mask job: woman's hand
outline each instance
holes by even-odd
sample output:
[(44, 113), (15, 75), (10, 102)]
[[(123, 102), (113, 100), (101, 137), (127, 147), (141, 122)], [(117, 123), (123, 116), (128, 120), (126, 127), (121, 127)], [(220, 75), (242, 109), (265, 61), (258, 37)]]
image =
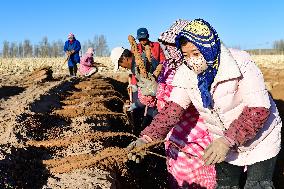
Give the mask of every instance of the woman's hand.
[(205, 150), (205, 152), (203, 156), (203, 160), (204, 160), (206, 165), (214, 165), (212, 164), (220, 163), (224, 161), (228, 152), (230, 148), (229, 146), (229, 142), (224, 138), (222, 137), (213, 141)]
[(127, 147), (128, 152), (129, 150), (128, 157), (128, 159), (137, 162), (135, 163), (140, 163), (143, 158), (144, 158), (145, 154), (141, 153), (135, 153), (129, 152), (133, 150), (133, 149), (146, 144), (147, 143), (144, 139), (140, 138), (136, 139), (138, 140), (131, 142)]

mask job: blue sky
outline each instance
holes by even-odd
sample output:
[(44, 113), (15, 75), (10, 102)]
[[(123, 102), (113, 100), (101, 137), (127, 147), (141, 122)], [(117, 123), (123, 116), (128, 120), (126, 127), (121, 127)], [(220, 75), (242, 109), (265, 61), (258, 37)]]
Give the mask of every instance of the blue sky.
[(2, 49), (3, 40), (14, 41), (18, 42), (28, 38), (34, 43), (38, 43), (44, 36), (48, 37), (50, 41), (61, 39), (65, 41), (69, 32), (73, 32), (78, 40), (83, 42), (88, 39), (92, 39), (96, 35), (104, 34), (107, 40), (110, 49), (116, 46), (120, 46), (129, 47), (127, 40), (129, 34), (136, 36), (136, 30), (140, 27), (144, 27), (148, 28), (150, 35), (150, 39), (154, 41), (158, 38), (159, 34), (168, 28), (175, 20), (180, 18), (185, 19), (203, 18), (209, 22), (217, 31), (221, 39), (227, 46), (234, 47), (241, 47), (242, 49), (259, 48), (270, 48), (275, 40), (284, 39), (284, 1), (278, 0), (202, 0), (115, 0), (13, 0), (2, 0), (0, 15), (1, 20), (0, 39), (0, 49)]

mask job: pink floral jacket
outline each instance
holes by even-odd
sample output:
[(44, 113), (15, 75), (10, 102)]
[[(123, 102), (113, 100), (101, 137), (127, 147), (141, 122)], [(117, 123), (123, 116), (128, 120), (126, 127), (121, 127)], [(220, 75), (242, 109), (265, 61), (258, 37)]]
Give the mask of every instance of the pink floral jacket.
[(94, 70), (95, 65), (94, 67), (94, 62), (93, 55), (88, 53), (86, 53), (80, 60), (79, 72), (84, 75), (89, 73), (93, 68)]

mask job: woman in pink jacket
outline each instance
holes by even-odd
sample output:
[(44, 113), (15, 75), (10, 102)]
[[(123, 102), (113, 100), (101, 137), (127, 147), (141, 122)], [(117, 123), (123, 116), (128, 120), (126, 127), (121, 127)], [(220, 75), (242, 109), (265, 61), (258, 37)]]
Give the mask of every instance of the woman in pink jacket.
[[(170, 131), (165, 139), (165, 147), (167, 158), (167, 169), (169, 173), (169, 183), (172, 189), (185, 188), (186, 186), (190, 188), (196, 188), (201, 187), (209, 189), (214, 189), (216, 184), (216, 173), (214, 165), (205, 165), (204, 161), (201, 158), (205, 148), (212, 142), (213, 137), (209, 133), (203, 119), (194, 107), (191, 106), (185, 110), (179, 121)], [(175, 46), (175, 38), (180, 31), (190, 22), (186, 20), (177, 20), (170, 28), (161, 34), (158, 40), (165, 46), (166, 53), (166, 60), (163, 64), (163, 69), (158, 79), (159, 83), (156, 96), (157, 100), (157, 105), (158, 111), (162, 111), (162, 110), (170, 98), (170, 94), (173, 88), (172, 82), (175, 74), (178, 68), (182, 63), (182, 54)]]
[(189, 106), (193, 104), (205, 122), (207, 128), (213, 136), (213, 142), (206, 148), (203, 158), (207, 165), (215, 165), (217, 174), (217, 188), (223, 189), (228, 188), (240, 188), (239, 183), (241, 172), (247, 169), (247, 177), (245, 189), (255, 189), (274, 188), (272, 180), (276, 159), (281, 147), (281, 132), (282, 122), (275, 104), (268, 92), (265, 86), (262, 74), (246, 52), (228, 49), (221, 43), (217, 33), (207, 22), (201, 19), (192, 20), (176, 37), (176, 46), (181, 49), (184, 57), (184, 64), (180, 66), (175, 75), (172, 83), (174, 87), (171, 93), (170, 101), (161, 112), (157, 115), (149, 126), (142, 131), (139, 139), (131, 143), (130, 146), (138, 146), (153, 141), (163, 139), (174, 124), (178, 122), (180, 117)]
[(83, 75), (87, 77), (90, 76), (98, 71), (98, 69), (95, 65), (94, 59), (93, 56), (94, 52), (93, 48), (88, 48), (88, 49), (84, 56), (81, 58), (80, 63), (79, 72)]

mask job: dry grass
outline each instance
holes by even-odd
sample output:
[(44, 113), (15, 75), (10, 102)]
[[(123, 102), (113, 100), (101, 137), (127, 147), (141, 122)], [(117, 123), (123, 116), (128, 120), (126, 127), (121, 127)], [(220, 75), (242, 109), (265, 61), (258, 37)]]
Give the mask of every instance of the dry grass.
[[(52, 69), (55, 74), (60, 74), (63, 70), (67, 70), (67, 64), (63, 64), (65, 59), (66, 58), (63, 57), (59, 58), (0, 58), (0, 73), (8, 72), (18, 74), (28, 71), (30, 72), (35, 70), (35, 69), (47, 66), (52, 66)], [(284, 69), (284, 55), (252, 55), (252, 57), (257, 64), (261, 67), (271, 68), (278, 69)], [(103, 65), (108, 67), (112, 67), (110, 58), (108, 57), (97, 57), (96, 56), (95, 61)]]
[[(67, 63), (64, 64), (65, 57), (61, 57), (59, 58), (0, 58), (0, 73), (6, 73), (18, 75), (23, 74), (21, 73), (31, 72), (39, 68), (45, 67), (48, 66), (52, 66), (53, 73), (56, 74), (61, 74), (66, 72), (67, 68)], [(109, 57), (97, 57), (96, 56), (95, 61), (108, 67), (112, 67), (111, 62)]]
[[(0, 75), (5, 76), (16, 78), (20, 78), (19, 77), (27, 74), (39, 68), (50, 66), (53, 72), (53, 75), (64, 75), (68, 74), (67, 63), (64, 64), (65, 57), (59, 58), (0, 58)], [(261, 69), (263, 72), (266, 69), (280, 70), (284, 69), (284, 55), (252, 55), (252, 58)], [(126, 69), (121, 68), (114, 76), (113, 67), (111, 62), (110, 57), (95, 57), (95, 61), (99, 68), (99, 72), (104, 73), (105, 76), (111, 77), (115, 77), (118, 81), (120, 77), (128, 73)], [(127, 74), (126, 79), (127, 81)]]
[(259, 67), (266, 68), (280, 69), (284, 69), (284, 55), (253, 55), (252, 57), (253, 59)]

